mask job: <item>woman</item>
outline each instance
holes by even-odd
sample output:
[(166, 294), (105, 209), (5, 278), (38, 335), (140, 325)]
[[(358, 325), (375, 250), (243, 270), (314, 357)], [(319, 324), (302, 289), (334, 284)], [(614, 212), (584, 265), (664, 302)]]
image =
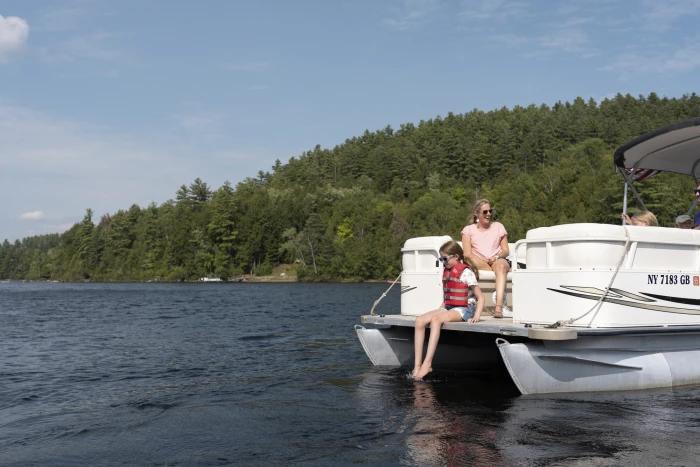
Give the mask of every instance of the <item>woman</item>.
[(511, 265), (505, 260), (509, 253), (506, 229), (500, 222), (490, 222), (493, 211), (488, 200), (480, 199), (475, 202), (472, 209), (472, 216), (469, 224), (461, 232), (464, 255), (476, 264), (479, 270), (493, 270), (496, 277), (496, 297), (493, 317), (498, 318), (503, 318), (503, 306), (506, 284), (506, 277)]

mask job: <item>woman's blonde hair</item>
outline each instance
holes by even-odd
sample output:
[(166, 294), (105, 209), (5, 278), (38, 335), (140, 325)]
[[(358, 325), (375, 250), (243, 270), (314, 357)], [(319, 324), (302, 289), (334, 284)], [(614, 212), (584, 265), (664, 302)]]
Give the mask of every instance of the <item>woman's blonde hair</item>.
[(639, 211), (633, 214), (632, 218), (636, 219), (642, 222), (648, 226), (659, 226), (658, 221), (656, 217), (652, 212), (648, 211)]
[(472, 209), (472, 215), (469, 224), (473, 224), (477, 222), (478, 218), (476, 213), (480, 210), (483, 205), (488, 204), (492, 204), (486, 199), (479, 199), (473, 204)]
[(479, 272), (477, 267), (475, 263), (469, 258), (464, 256), (463, 248), (455, 241), (452, 240), (447, 242), (441, 246), (439, 251), (446, 254), (451, 256), (456, 255), (462, 263), (466, 263), (475, 275), (477, 280), (479, 279)]

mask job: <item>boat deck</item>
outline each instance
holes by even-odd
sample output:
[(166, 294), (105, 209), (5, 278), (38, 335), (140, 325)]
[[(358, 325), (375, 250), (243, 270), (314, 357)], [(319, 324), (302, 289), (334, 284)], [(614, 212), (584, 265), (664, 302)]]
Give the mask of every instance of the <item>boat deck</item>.
[[(537, 325), (527, 326), (521, 323), (513, 323), (513, 318), (497, 318), (487, 315), (482, 317), (478, 323), (454, 322), (445, 323), (441, 329), (466, 332), (485, 333), (507, 336), (533, 337), (531, 330), (541, 329), (545, 326)], [(633, 334), (661, 334), (684, 333), (700, 333), (700, 326), (694, 325), (686, 325), (672, 326), (663, 325), (659, 326), (635, 326), (610, 328), (566, 327), (560, 328), (575, 332), (576, 336), (595, 336)], [(401, 315), (363, 315), (360, 320), (364, 324), (370, 324), (409, 327), (415, 327), (415, 316)]]
[[(524, 324), (514, 323), (512, 318), (495, 318), (492, 316), (482, 316), (478, 323), (456, 322), (449, 322), (444, 324), (442, 329), (449, 330), (473, 332), (496, 334), (508, 336), (519, 336), (528, 337), (528, 328)], [(415, 322), (416, 316), (398, 315), (362, 315), (360, 321), (364, 324), (389, 325), (411, 327), (415, 327)]]

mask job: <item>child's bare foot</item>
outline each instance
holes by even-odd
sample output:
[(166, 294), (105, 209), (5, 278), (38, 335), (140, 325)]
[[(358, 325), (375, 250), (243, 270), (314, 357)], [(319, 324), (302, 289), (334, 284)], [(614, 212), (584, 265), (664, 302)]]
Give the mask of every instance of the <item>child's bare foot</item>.
[(432, 371), (432, 367), (428, 366), (430, 365), (422, 365), (420, 370), (415, 376), (416, 379), (420, 379), (421, 380), (428, 374)]

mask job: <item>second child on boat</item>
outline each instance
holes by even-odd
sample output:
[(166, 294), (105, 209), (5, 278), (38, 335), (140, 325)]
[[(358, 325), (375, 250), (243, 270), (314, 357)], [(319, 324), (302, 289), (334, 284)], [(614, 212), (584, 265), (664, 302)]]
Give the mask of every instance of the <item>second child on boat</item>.
[[(440, 259), (444, 265), (443, 280), (444, 301), (441, 307), (417, 317), (415, 323), (415, 363), (412, 375), (417, 379), (421, 379), (432, 371), (432, 362), (437, 346), (442, 325), (446, 322), (464, 322), (475, 323), (479, 321), (484, 304), (484, 298), (478, 283), (478, 268), (465, 256), (461, 247), (456, 241), (449, 241), (440, 247)], [(425, 357), (423, 360), (423, 348), (425, 336), (425, 328), (430, 323), (430, 336)]]

